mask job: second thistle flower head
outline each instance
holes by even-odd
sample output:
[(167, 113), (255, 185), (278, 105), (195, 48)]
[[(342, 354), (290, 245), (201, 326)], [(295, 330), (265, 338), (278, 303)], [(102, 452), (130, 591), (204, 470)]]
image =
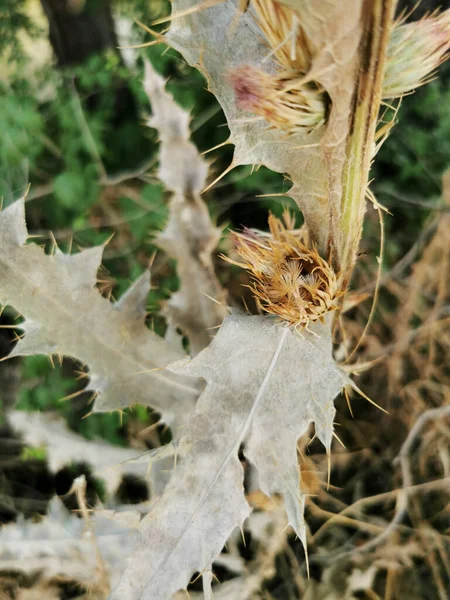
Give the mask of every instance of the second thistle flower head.
[(251, 275), (250, 287), (261, 309), (268, 313), (279, 317), (293, 325), (307, 326), (311, 322), (321, 320), (326, 313), (338, 308), (338, 299), (342, 294), (336, 274), (329, 264), (313, 249), (308, 248), (301, 240), (301, 233), (294, 231), (292, 219), (286, 212), (282, 221), (271, 214), (269, 218), (270, 235), (249, 230), (232, 234), (237, 252), (243, 262), (227, 260), (248, 270)]
[(383, 95), (385, 99), (397, 98), (412, 91), (431, 80), (436, 70), (450, 55), (450, 9), (441, 13), (437, 12), (427, 16), (418, 21), (404, 24), (400, 18), (393, 30), (389, 46), (383, 85)]

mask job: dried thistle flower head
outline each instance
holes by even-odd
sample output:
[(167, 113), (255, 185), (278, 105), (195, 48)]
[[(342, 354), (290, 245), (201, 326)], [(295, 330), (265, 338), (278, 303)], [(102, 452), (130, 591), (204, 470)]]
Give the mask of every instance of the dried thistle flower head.
[(244, 64), (230, 74), (230, 80), (234, 90), (237, 105), (241, 108), (261, 116), (273, 127), (291, 133), (303, 132), (307, 133), (323, 124), (326, 118), (328, 102), (328, 96), (316, 82), (309, 80), (307, 74), (312, 62), (312, 56), (307, 39), (302, 30), (298, 13), (292, 8), (275, 0), (254, 0), (252, 6), (254, 17), (264, 35), (268, 48), (268, 56), (273, 56), (279, 67), (276, 73), (267, 73), (261, 68)]
[(247, 230), (242, 233), (232, 233), (237, 253), (242, 259), (242, 263), (225, 257), (230, 262), (244, 268), (250, 272), (252, 279), (250, 287), (261, 309), (270, 314), (276, 315), (293, 325), (306, 326), (310, 323), (322, 319), (324, 315), (338, 307), (338, 299), (342, 294), (337, 276), (329, 264), (313, 249), (308, 248), (302, 241), (302, 233), (294, 229), (293, 218), (286, 212), (282, 221), (271, 214), (269, 218), (270, 234)]
[(436, 70), (449, 56), (450, 44), (450, 9), (439, 14), (435, 13), (415, 22), (404, 24), (400, 21), (394, 27), (389, 44), (387, 61), (383, 84), (383, 97), (386, 99), (399, 97), (428, 82)]
[(293, 134), (302, 131), (306, 133), (322, 125), (325, 121), (326, 107), (324, 93), (314, 84), (305, 84), (302, 79), (283, 74), (275, 76), (266, 73), (260, 69), (249, 65), (244, 65), (232, 73), (230, 78), (234, 91), (237, 105), (244, 110), (260, 115), (273, 127)]
[(301, 26), (299, 15), (293, 8), (276, 0), (253, 0), (252, 5), (257, 23), (264, 34), (271, 52), (283, 68), (289, 71), (305, 74), (310, 68), (312, 60), (312, 54), (306, 37)]

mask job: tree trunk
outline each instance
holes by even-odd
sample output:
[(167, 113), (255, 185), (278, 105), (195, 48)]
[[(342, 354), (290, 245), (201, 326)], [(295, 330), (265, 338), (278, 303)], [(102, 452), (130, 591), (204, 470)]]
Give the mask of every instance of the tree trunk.
[(41, 0), (42, 5), (49, 22), (49, 37), (59, 65), (66, 66), (80, 64), (93, 54), (99, 53), (108, 49), (116, 50), (118, 45), (109, 0)]
[[(59, 66), (66, 69), (80, 65), (94, 55), (101, 55), (108, 51), (115, 52), (119, 58), (119, 64), (123, 73), (124, 64), (120, 53), (112, 15), (110, 0), (40, 0), (49, 23), (49, 38)], [(82, 88), (80, 95), (84, 109), (90, 114), (101, 114), (106, 102), (109, 107), (103, 135), (103, 145), (107, 150), (106, 155), (101, 157), (109, 174), (126, 169), (131, 169), (145, 160), (150, 154), (152, 145), (144, 133), (144, 129), (141, 124), (137, 103), (127, 81), (118, 73), (107, 87), (95, 83), (91, 89)], [(74, 79), (75, 86), (79, 89), (78, 80)], [(105, 70), (107, 62), (105, 57)]]

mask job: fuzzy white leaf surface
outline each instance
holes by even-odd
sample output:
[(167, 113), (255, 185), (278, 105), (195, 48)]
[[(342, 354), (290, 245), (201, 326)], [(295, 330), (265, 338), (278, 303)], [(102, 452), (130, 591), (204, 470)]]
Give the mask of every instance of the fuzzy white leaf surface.
[(165, 311), (169, 321), (181, 328), (189, 338), (191, 355), (195, 355), (209, 344), (215, 328), (220, 324), (227, 313), (225, 302), (225, 294), (214, 272), (212, 254), (220, 239), (221, 231), (213, 225), (206, 205), (199, 194), (205, 186), (208, 166), (190, 139), (189, 114), (177, 104), (165, 88), (165, 81), (153, 68), (150, 63), (146, 61), (144, 86), (152, 106), (152, 116), (148, 124), (157, 129), (160, 137), (160, 154), (159, 177), (166, 187), (174, 192), (170, 202), (170, 212), (169, 219), (164, 229), (156, 238), (156, 244), (177, 260), (177, 271), (180, 281), (180, 287), (168, 300)]
[[(78, 581), (87, 586), (91, 584), (96, 576), (96, 554), (92, 539), (85, 535), (86, 525), (83, 519), (69, 513), (60, 499), (55, 497), (51, 502), (48, 514), (40, 522), (34, 523), (19, 517), (18, 522), (0, 528), (0, 573), (16, 571), (29, 574), (40, 571), (45, 578), (61, 577)], [(133, 531), (98, 513), (91, 515), (91, 522), (96, 541), (103, 560), (107, 566), (112, 587), (116, 584), (118, 574), (123, 567), (126, 555), (131, 549), (134, 538)]]
[(63, 419), (47, 413), (16, 411), (9, 411), (8, 420), (15, 430), (19, 432), (27, 445), (35, 447), (45, 447), (47, 460), (51, 471), (55, 472), (74, 461), (82, 461), (88, 463), (92, 468), (94, 475), (102, 479), (105, 483), (108, 493), (112, 494), (116, 491), (124, 474), (134, 475), (146, 479), (148, 472), (148, 464), (137, 460), (145, 452), (130, 448), (124, 448), (110, 444), (102, 440), (88, 440), (68, 428)]
[(202, 572), (218, 556), (232, 531), (243, 523), (250, 511), (244, 495), (243, 472), (237, 453), (243, 443), (246, 456), (257, 466), (263, 492), (269, 494), (280, 491), (284, 496), (289, 523), (305, 544), (306, 540), (303, 515), (304, 499), (300, 487), (297, 441), (313, 421), (318, 438), (330, 449), (335, 411), (333, 401), (347, 380), (331, 357), (331, 327), (329, 322), (315, 325), (309, 331), (296, 332), (268, 317), (257, 316), (253, 317), (234, 314), (227, 318), (211, 344), (191, 361), (174, 367), (179, 372), (204, 378), (207, 383), (180, 443), (180, 460), (162, 496), (142, 522), (138, 541), (120, 585), (111, 595), (111, 600), (168, 600), (177, 590), (185, 589), (194, 571)]
[(150, 406), (161, 412), (166, 423), (171, 424), (176, 432), (192, 409), (199, 392), (199, 384), (195, 380), (160, 370), (170, 362), (179, 359), (184, 355), (145, 326), (146, 300), (150, 287), (149, 273), (144, 273), (129, 289), (118, 302), (112, 304), (94, 288), (104, 246), (86, 250), (74, 255), (66, 255), (59, 251), (49, 257), (37, 244), (27, 244), (24, 201), (20, 200), (11, 205), (0, 214), (0, 302), (4, 305), (11, 305), (26, 318), (20, 326), (26, 333), (9, 355), (57, 354), (72, 357), (89, 367), (90, 381), (86, 389), (98, 393), (94, 410), (99, 411), (120, 410), (130, 405), (139, 404)]
[(332, 228), (334, 235), (336, 224), (342, 216), (342, 171), (345, 162), (346, 142), (349, 131), (355, 80), (354, 75), (358, 57), (357, 51), (361, 33), (361, 0), (320, 0), (293, 0), (285, 3), (297, 11), (296, 15), (312, 52), (313, 60), (306, 78), (323, 86), (331, 100), (327, 123), (310, 132), (288, 134), (278, 129), (271, 128), (265, 120), (241, 109), (237, 105), (230, 77), (239, 68), (246, 65), (263, 69), (268, 74), (274, 74), (279, 67), (271, 55), (271, 48), (259, 27), (251, 3), (245, 15), (238, 12), (238, 1), (227, 0), (209, 8), (202, 7), (198, 0), (172, 0), (172, 14), (177, 15), (192, 10), (185, 16), (175, 18), (166, 37), (169, 43), (182, 54), (188, 63), (198, 68), (206, 77), (209, 90), (214, 94), (224, 110), (230, 130), (230, 142), (236, 146), (232, 166), (248, 164), (263, 165), (274, 171), (287, 174), (293, 185), (287, 194), (294, 198), (304, 215), (310, 233), (320, 249), (325, 249)]

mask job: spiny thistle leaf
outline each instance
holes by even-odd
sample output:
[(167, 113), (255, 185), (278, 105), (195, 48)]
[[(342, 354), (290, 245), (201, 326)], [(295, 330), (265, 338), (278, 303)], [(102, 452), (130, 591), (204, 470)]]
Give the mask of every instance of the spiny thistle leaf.
[(110, 444), (102, 440), (88, 440), (68, 428), (64, 420), (48, 413), (17, 411), (9, 411), (8, 420), (13, 427), (15, 431), (19, 432), (23, 440), (28, 446), (37, 447), (45, 447), (47, 462), (51, 471), (55, 473), (63, 467), (77, 461), (85, 462), (91, 466), (93, 474), (104, 481), (108, 493), (112, 494), (116, 492), (124, 473), (140, 476), (145, 479), (148, 473), (148, 465), (137, 461), (142, 455), (142, 451)]
[(173, 367), (177, 372), (207, 379), (207, 385), (197, 404), (179, 446), (180, 460), (166, 489), (141, 524), (140, 537), (121, 582), (111, 596), (111, 600), (169, 600), (178, 589), (185, 589), (194, 571), (201, 572), (211, 564), (221, 551), (233, 529), (242, 525), (250, 510), (244, 496), (242, 467), (237, 454), (242, 444), (247, 458), (257, 467), (262, 491), (269, 495), (280, 491), (284, 497), (289, 523), (306, 546), (306, 534), (303, 514), (305, 499), (300, 486), (297, 446), (298, 438), (314, 423), (317, 436), (329, 451), (331, 443), (335, 411), (333, 401), (347, 380), (331, 358), (331, 322), (315, 324), (301, 335), (270, 317), (233, 315), (226, 318), (217, 335), (208, 347), (190, 362)]
[(180, 279), (180, 289), (167, 301), (166, 312), (168, 319), (181, 328), (189, 338), (191, 355), (195, 355), (209, 344), (215, 327), (221, 323), (227, 312), (224, 292), (215, 275), (212, 259), (212, 253), (220, 238), (221, 231), (212, 224), (207, 207), (199, 195), (205, 184), (209, 165), (200, 157), (197, 149), (190, 140), (189, 114), (176, 104), (172, 97), (165, 89), (165, 80), (146, 61), (144, 86), (152, 106), (152, 117), (148, 123), (158, 130), (161, 139), (159, 177), (174, 194), (170, 202), (170, 215), (164, 231), (156, 237), (156, 244), (177, 259), (177, 272)]
[(9, 356), (41, 354), (56, 354), (73, 357), (90, 368), (88, 389), (98, 394), (95, 404), (95, 411), (120, 410), (132, 404), (148, 405), (161, 412), (165, 421), (175, 427), (179, 427), (193, 407), (199, 388), (195, 380), (181, 377), (160, 369), (183, 355), (145, 326), (145, 304), (150, 285), (149, 273), (145, 273), (131, 287), (118, 303), (113, 304), (101, 296), (94, 287), (101, 258), (103, 247), (95, 248), (73, 255), (66, 255), (58, 250), (50, 257), (37, 244), (26, 244), (27, 236), (24, 201), (20, 200), (11, 205), (0, 214), (0, 302), (4, 305), (11, 304), (26, 319), (19, 326), (26, 334), (17, 344)]
[[(47, 514), (39, 523), (32, 523), (20, 517), (17, 523), (0, 527), (0, 572), (15, 572), (33, 575), (37, 573), (47, 579), (57, 578), (76, 581), (89, 588), (98, 576), (96, 571), (97, 561), (96, 553), (92, 538), (84, 536), (86, 525), (83, 520), (67, 511), (60, 499), (56, 497), (51, 503)], [(115, 585), (117, 574), (123, 567), (124, 555), (131, 548), (133, 541), (133, 531), (100, 514), (94, 513), (90, 519), (98, 548), (109, 572), (111, 584)]]
[(230, 1), (201, 11), (198, 0), (174, 0), (172, 7), (175, 15), (197, 5), (199, 10), (174, 20), (165, 39), (205, 74), (210, 89), (223, 107), (231, 131), (230, 142), (235, 145), (233, 165), (262, 164), (275, 171), (287, 174), (294, 184), (287, 195), (293, 197), (304, 214), (313, 241), (321, 254), (329, 249), (330, 243), (339, 249), (339, 229), (338, 224), (341, 216), (342, 174), (351, 122), (352, 102), (356, 83), (357, 51), (362, 33), (361, 0), (325, 1), (304, 0), (284, 4), (271, 0), (256, 0), (250, 4), (248, 11), (237, 18), (236, 4)]

